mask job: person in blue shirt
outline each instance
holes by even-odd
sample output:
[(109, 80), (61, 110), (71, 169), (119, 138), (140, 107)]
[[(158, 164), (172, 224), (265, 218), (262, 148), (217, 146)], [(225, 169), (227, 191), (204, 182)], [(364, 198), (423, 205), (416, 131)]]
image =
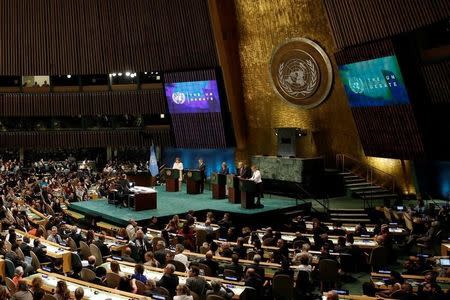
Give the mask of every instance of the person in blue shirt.
[(135, 271), (131, 278), (134, 279), (141, 281), (142, 283), (146, 283), (147, 282), (147, 278), (146, 277), (143, 273), (144, 273), (144, 266), (141, 264), (137, 264), (135, 267)]

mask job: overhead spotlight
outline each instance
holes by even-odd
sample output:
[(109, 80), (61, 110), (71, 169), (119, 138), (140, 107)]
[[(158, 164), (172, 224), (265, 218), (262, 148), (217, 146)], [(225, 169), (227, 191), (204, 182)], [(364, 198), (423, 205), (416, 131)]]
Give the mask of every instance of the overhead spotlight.
[(135, 74), (133, 73), (129, 75), (131, 76), (129, 77), (134, 78), (135, 76)]
[(71, 76), (70, 74), (66, 76), (68, 77), (66, 78), (69, 78), (70, 80)]
[(151, 72), (152, 75), (154, 72)]
[(162, 119), (165, 118), (165, 114), (160, 114), (160, 118)]
[(160, 80), (160, 76), (156, 76), (156, 80)]
[(158, 75), (158, 72), (155, 72), (155, 75)]
[(114, 77), (118, 75), (116, 73), (112, 73), (113, 78)]
[(130, 72), (126, 72), (125, 75), (129, 77), (131, 74)]
[(122, 73), (118, 73), (118, 76), (122, 76)]
[(144, 72), (145, 75), (147, 75), (147, 72)]

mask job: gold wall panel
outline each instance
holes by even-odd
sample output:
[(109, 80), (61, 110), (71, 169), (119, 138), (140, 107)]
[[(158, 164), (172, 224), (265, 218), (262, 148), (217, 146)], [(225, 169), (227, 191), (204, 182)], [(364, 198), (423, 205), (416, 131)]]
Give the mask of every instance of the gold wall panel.
[[(373, 163), (382, 169), (384, 166), (366, 159), (358, 135), (343, 87), (338, 75), (336, 63), (333, 54), (336, 50), (322, 1), (316, 0), (235, 0), (239, 35), (239, 45), (243, 92), (243, 105), (245, 110), (247, 122), (247, 155), (263, 154), (276, 155), (277, 148), (276, 139), (273, 128), (280, 127), (300, 127), (308, 130), (307, 136), (299, 138), (297, 156), (308, 157), (321, 155), (325, 156), (328, 167), (334, 166), (335, 154), (340, 153), (348, 154), (368, 163)], [(287, 103), (274, 91), (270, 82), (269, 65), (272, 52), (281, 42), (296, 37), (304, 37), (313, 40), (323, 48), (332, 62), (334, 79), (331, 91), (327, 99), (319, 107), (309, 110), (305, 110)], [(408, 168), (408, 175), (403, 172), (400, 161), (391, 165), (387, 168), (394, 174), (405, 177), (399, 179), (399, 183), (411, 182)]]

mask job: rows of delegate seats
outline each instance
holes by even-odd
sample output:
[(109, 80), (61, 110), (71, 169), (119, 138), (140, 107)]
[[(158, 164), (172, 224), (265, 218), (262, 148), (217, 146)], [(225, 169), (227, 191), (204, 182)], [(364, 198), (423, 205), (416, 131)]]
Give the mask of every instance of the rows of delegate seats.
[[(164, 291), (164, 277), (177, 277), (180, 284), (185, 284), (196, 290), (196, 279), (206, 275), (206, 288), (197, 292), (204, 298), (207, 290), (217, 286), (226, 292), (223, 297), (248, 298), (255, 294), (258, 299), (287, 296), (313, 297), (318, 292), (310, 288), (311, 284), (318, 284), (322, 292), (336, 287), (334, 283), (357, 271), (355, 265), (371, 271), (372, 282), (365, 285), (365, 292), (387, 296), (408, 292), (408, 283), (414, 283), (410, 291), (427, 298), (445, 296), (439, 289), (448, 282), (448, 270), (445, 266), (445, 260), (433, 255), (412, 257), (406, 261), (405, 273), (430, 271), (426, 275), (404, 274), (407, 283), (392, 282), (395, 272), (388, 274), (385, 270), (388, 263), (387, 251), (393, 251), (393, 243), (403, 243), (406, 247), (417, 246), (423, 251), (429, 250), (432, 255), (436, 241), (443, 257), (447, 255), (448, 244), (435, 239), (444, 237), (443, 229), (448, 228), (448, 212), (443, 208), (438, 211), (428, 211), (420, 204), (415, 208), (406, 212), (395, 212), (383, 209), (386, 224), (363, 225), (331, 224), (323, 223), (316, 219), (305, 221), (303, 217), (296, 218), (284, 228), (292, 230), (280, 231), (258, 228), (249, 229), (242, 224), (234, 224), (228, 215), (216, 223), (212, 214), (208, 214), (205, 222), (197, 222), (193, 211), (188, 213), (183, 221), (175, 217), (167, 224), (160, 224), (156, 218), (141, 228), (133, 221), (125, 229), (104, 223), (96, 227), (109, 231), (110, 236), (68, 225), (64, 223), (80, 216), (70, 216), (68, 199), (47, 196), (52, 193), (42, 185), (48, 179), (36, 177), (34, 182), (25, 182), (26, 191), (13, 198), (7, 186), (8, 181), (3, 176), (3, 210), (5, 215), (1, 222), (5, 229), (2, 250), (3, 259), (0, 264), (2, 278), (9, 278), (16, 282), (26, 275), (25, 280), (29, 285), (36, 276), (43, 279), (42, 288), (48, 292), (55, 292), (59, 281), (64, 281), (67, 288), (73, 293), (80, 286), (88, 287), (93, 295), (98, 295), (112, 288), (117, 297), (129, 297), (129, 292), (154, 296), (173, 296), (178, 291), (172, 286)], [(113, 264), (124, 270), (119, 271), (120, 279), (117, 288), (109, 281)], [(185, 271), (176, 261), (186, 259)], [(20, 265), (28, 274), (20, 274), (16, 264)], [(323, 275), (323, 269), (336, 271)], [(143, 273), (136, 275), (137, 269), (141, 270), (144, 264)], [(36, 205), (36, 198), (40, 198), (42, 205)], [(134, 280), (127, 280), (128, 275), (135, 275)], [(198, 271), (200, 276), (192, 275), (192, 270)], [(142, 286), (136, 278), (145, 279)], [(15, 292), (13, 286), (9, 284), (10, 293)], [(241, 269), (242, 273), (236, 272), (236, 266)], [(429, 229), (420, 231), (420, 224), (425, 228)], [(333, 291), (328, 297), (334, 297)]]

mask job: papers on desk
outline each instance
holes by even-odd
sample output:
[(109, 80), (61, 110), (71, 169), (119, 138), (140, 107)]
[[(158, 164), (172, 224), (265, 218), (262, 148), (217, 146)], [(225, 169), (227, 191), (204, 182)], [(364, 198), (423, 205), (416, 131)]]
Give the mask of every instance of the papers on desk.
[(129, 189), (132, 192), (137, 194), (142, 193), (156, 193), (156, 190), (152, 188), (140, 186), (135, 186)]

